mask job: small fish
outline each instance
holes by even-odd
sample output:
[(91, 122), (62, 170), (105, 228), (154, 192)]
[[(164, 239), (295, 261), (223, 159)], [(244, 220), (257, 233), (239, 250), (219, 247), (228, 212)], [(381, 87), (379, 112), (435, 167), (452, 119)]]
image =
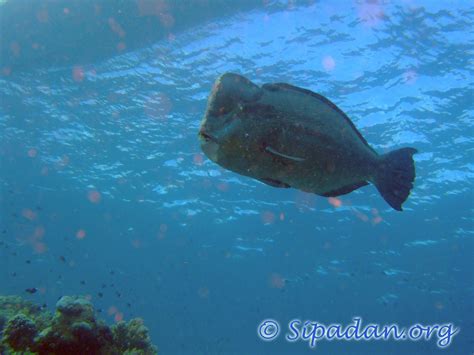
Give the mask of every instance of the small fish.
[(347, 194), (370, 183), (374, 184), (387, 203), (396, 210), (400, 211), (412, 188), (415, 175), (413, 156), (418, 150), (411, 148), (403, 148), (379, 155), (367, 142), (346, 114), (327, 98), (311, 91), (284, 83), (275, 83), (258, 86), (239, 74), (226, 73), (217, 79), (209, 97), (207, 108), (198, 133), (202, 150), (209, 159), (229, 170), (258, 180), (270, 186), (281, 188), (293, 188), (327, 197), (334, 197)]
[(33, 294), (37, 292), (38, 290), (39, 289), (32, 287), (34, 288), (29, 288), (25, 289), (25, 291), (31, 294)]

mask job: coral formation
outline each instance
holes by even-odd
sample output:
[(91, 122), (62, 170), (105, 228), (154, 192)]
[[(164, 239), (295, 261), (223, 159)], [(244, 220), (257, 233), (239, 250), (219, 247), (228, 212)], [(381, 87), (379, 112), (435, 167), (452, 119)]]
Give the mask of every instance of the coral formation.
[(7, 354), (65, 354), (137, 354), (148, 355), (157, 353), (156, 347), (152, 345), (148, 332), (141, 319), (133, 319), (128, 322), (122, 321), (110, 327), (96, 317), (92, 303), (83, 297), (65, 296), (56, 303), (56, 311), (54, 315), (18, 297), (8, 296), (1, 296), (0, 301), (0, 354)]
[(141, 319), (136, 318), (131, 320), (127, 323), (122, 321), (113, 326), (112, 325), (112, 330), (114, 342), (118, 346), (122, 353), (124, 353), (129, 349), (146, 349), (151, 342), (148, 333), (148, 329), (144, 325)]
[(8, 320), (5, 327), (3, 331), (3, 336), (5, 340), (10, 346), (14, 350), (20, 351), (28, 349), (32, 347), (34, 339), (37, 333), (37, 329), (35, 323), (31, 319), (26, 316), (22, 314), (18, 314)]

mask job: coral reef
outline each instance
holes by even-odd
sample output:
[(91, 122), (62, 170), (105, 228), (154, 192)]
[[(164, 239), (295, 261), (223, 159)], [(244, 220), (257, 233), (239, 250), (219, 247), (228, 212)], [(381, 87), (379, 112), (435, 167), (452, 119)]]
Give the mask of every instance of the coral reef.
[(64, 296), (56, 303), (56, 311), (54, 315), (29, 302), (15, 296), (0, 296), (0, 354), (57, 354), (102, 354), (106, 355), (123, 354), (148, 355), (157, 354), (157, 349), (152, 344), (148, 332), (141, 319), (133, 319), (128, 322), (121, 321), (110, 327), (101, 320), (97, 319), (92, 303), (83, 297), (75, 296)]
[(5, 341), (8, 343), (13, 350), (19, 351), (31, 348), (33, 344), (34, 339), (37, 333), (37, 329), (35, 323), (31, 319), (26, 316), (22, 314), (18, 314), (8, 320), (5, 327), (3, 331)]
[(148, 333), (148, 329), (144, 325), (141, 319), (136, 318), (131, 320), (127, 323), (122, 321), (113, 326), (112, 325), (112, 330), (114, 342), (122, 353), (124, 353), (129, 349), (147, 349), (151, 342)]

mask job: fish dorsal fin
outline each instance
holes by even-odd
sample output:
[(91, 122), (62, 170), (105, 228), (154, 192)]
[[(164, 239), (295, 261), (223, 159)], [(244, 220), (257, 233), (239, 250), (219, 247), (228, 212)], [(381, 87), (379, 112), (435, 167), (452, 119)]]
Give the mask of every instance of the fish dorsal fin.
[(321, 194), (322, 196), (327, 197), (334, 197), (347, 194), (361, 187), (368, 185), (368, 182), (364, 181), (360, 181), (360, 182), (350, 185), (344, 186), (341, 188)]
[(262, 85), (262, 88), (271, 91), (276, 91), (285, 89), (287, 90), (299, 92), (304, 94), (309, 95), (322, 102), (326, 104), (336, 111), (347, 121), (350, 126), (365, 145), (373, 151), (375, 151), (368, 143), (362, 135), (357, 129), (353, 123), (347, 115), (339, 108), (335, 104), (325, 97), (310, 90), (301, 88), (285, 83), (273, 83), (267, 84)]

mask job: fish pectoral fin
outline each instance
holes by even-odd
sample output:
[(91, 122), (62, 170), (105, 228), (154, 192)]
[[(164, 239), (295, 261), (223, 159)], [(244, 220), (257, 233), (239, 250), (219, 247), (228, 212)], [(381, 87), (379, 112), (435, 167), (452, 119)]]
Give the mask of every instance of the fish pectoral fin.
[(281, 153), (269, 146), (265, 146), (265, 151), (273, 155), (280, 157), (286, 158), (286, 159), (294, 161), (299, 162), (305, 161), (305, 158), (297, 157)]
[(285, 183), (275, 179), (269, 178), (265, 178), (261, 179), (257, 179), (260, 181), (270, 186), (280, 188), (290, 188), (291, 186)]
[(347, 194), (361, 187), (368, 185), (368, 182), (364, 181), (362, 181), (357, 183), (341, 187), (341, 188), (334, 190), (321, 194), (321, 196), (328, 197), (334, 197), (342, 195)]

